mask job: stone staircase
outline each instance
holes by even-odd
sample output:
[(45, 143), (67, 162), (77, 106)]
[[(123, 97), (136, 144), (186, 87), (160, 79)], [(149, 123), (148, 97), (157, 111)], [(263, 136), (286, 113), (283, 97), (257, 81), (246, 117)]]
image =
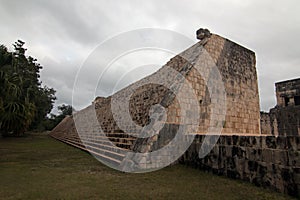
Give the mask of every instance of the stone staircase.
[(125, 139), (117, 138), (115, 134), (109, 134), (112, 136), (108, 137), (104, 134), (93, 134), (85, 135), (84, 137), (80, 137), (76, 134), (65, 134), (62, 132), (57, 132), (51, 135), (52, 137), (65, 143), (81, 149), (90, 153), (102, 161), (110, 163), (115, 165), (119, 165), (121, 163), (129, 149), (133, 143), (134, 139), (132, 138)]
[[(131, 149), (133, 144), (136, 139), (135, 134), (130, 135), (122, 133), (104, 133), (100, 130), (97, 119), (93, 119), (93, 106), (89, 106), (89, 107), (82, 111), (78, 113), (73, 117), (70, 116), (65, 119), (64, 118), (63, 127), (57, 126), (50, 134), (50, 136), (58, 140), (75, 147), (81, 149), (90, 153), (98, 159), (106, 163), (111, 166), (119, 166), (125, 157), (127, 152)], [(66, 129), (67, 126), (70, 129)]]

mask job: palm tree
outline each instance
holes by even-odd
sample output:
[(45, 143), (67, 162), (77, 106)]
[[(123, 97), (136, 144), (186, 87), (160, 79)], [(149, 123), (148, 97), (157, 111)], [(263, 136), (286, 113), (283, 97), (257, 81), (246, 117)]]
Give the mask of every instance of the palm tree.
[(25, 56), (26, 49), (23, 46), (25, 43), (19, 40), (14, 44), (15, 51), (10, 53), (4, 45), (0, 45), (0, 85), (1, 83), (0, 92), (0, 131), (5, 134), (9, 134), (20, 135), (30, 128), (32, 128), (40, 123), (52, 109), (55, 98), (55, 90), (41, 85), (39, 73), (42, 68), (35, 58)]
[(0, 47), (0, 78), (1, 86), (0, 93), (1, 91), (0, 104), (0, 128), (4, 134), (12, 134), (19, 135), (23, 133), (30, 124), (34, 116), (35, 111), (35, 107), (33, 103), (28, 99), (30, 89), (30, 85), (25, 91), (23, 86), (26, 80), (24, 74), (26, 70), (25, 62), (26, 58), (24, 54), (25, 50), (21, 47), (24, 43), (17, 41), (15, 48), (16, 50), (14, 54), (8, 52), (6, 47), (2, 45)]

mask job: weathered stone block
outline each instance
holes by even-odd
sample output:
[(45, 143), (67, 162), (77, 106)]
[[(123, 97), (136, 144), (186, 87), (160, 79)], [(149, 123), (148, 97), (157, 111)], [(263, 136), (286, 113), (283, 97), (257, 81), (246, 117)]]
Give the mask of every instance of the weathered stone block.
[(288, 155), (287, 151), (283, 150), (274, 150), (273, 153), (274, 158), (273, 163), (287, 166), (289, 163), (288, 164), (289, 158), (288, 160)]
[(276, 147), (276, 138), (273, 136), (267, 136), (266, 139), (266, 147), (269, 148), (275, 149)]
[(287, 148), (295, 151), (300, 150), (299, 147), (299, 137), (289, 136), (286, 137), (287, 144)]
[(227, 146), (228, 145), (232, 145), (232, 136), (223, 136), (227, 139), (225, 139), (226, 141)]
[(288, 165), (291, 166), (296, 167), (300, 167), (300, 151), (295, 151), (292, 150), (288, 151), (288, 162), (289, 160)]
[(278, 149), (283, 149), (283, 150), (287, 149), (287, 141), (286, 137), (280, 136), (279, 135), (276, 139), (277, 150)]
[(231, 157), (232, 155), (232, 146), (225, 146), (225, 153), (226, 151), (225, 156), (227, 157)]
[(262, 161), (268, 163), (272, 163), (273, 159), (274, 161), (273, 156), (273, 151), (270, 149), (262, 149)]
[(247, 136), (240, 136), (239, 145), (242, 146), (247, 147), (251, 145), (250, 140), (251, 139)]
[(239, 136), (235, 135), (233, 135), (232, 138), (232, 144), (234, 145), (238, 145), (239, 140)]

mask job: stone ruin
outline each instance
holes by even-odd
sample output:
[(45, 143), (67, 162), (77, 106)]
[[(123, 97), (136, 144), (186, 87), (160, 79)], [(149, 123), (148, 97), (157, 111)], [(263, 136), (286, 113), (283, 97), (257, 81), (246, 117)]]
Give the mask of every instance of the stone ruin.
[(292, 79), (294, 80), (289, 80), (281, 82), (275, 83), (276, 91), (276, 95), (277, 105), (271, 109), (269, 113), (261, 113), (261, 133), (268, 134), (278, 136), (300, 136), (300, 79)]
[[(248, 181), (260, 186), (268, 187), (295, 196), (299, 196), (300, 190), (300, 160), (298, 154), (300, 148), (299, 125), (299, 79), (286, 82), (276, 83), (277, 106), (268, 113), (260, 113), (255, 54), (250, 50), (218, 35), (210, 33), (207, 29), (199, 29), (196, 34), (200, 41), (186, 50), (174, 57), (158, 71), (108, 97), (97, 97), (90, 106), (66, 118), (51, 131), (50, 135), (61, 141), (89, 152), (106, 163), (119, 167), (115, 168), (124, 171), (151, 169), (168, 163), (173, 155), (174, 151), (164, 151), (164, 156), (148, 157), (139, 157), (134, 163), (132, 157), (128, 157), (128, 152), (138, 152), (144, 154), (158, 150), (168, 144), (174, 139), (177, 131), (184, 125), (185, 136), (193, 136), (193, 141), (184, 154), (176, 159), (175, 163), (181, 163), (194, 166), (214, 173)], [(224, 98), (211, 99), (212, 93), (223, 94), (216, 86), (218, 77), (209, 67), (213, 65), (217, 70), (224, 87)], [(211, 151), (204, 157), (199, 156), (199, 152), (203, 145), (213, 145)], [(194, 95), (187, 95), (188, 87), (182, 83), (187, 82), (192, 89)], [(119, 116), (118, 112), (125, 113), (125, 117)], [(207, 134), (212, 135), (209, 140), (205, 139)], [(129, 102), (124, 106), (121, 102), (125, 100)], [(220, 130), (220, 133), (211, 132), (211, 130)], [(226, 105), (221, 103), (226, 98)]]

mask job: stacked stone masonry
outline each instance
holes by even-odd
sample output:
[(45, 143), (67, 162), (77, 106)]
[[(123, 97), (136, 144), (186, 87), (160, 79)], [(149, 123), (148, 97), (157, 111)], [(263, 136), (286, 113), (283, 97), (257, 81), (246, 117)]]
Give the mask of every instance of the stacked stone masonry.
[(300, 187), (300, 138), (296, 136), (281, 136), (277, 137), (271, 136), (221, 136), (211, 152), (204, 158), (200, 159), (198, 155), (199, 149), (206, 143), (203, 143), (205, 136), (197, 135), (193, 143), (185, 154), (179, 161), (180, 163), (194, 166), (214, 173), (220, 175), (224, 175), (231, 178), (244, 180), (255, 184), (255, 185), (269, 188), (295, 196), (299, 197), (300, 193), (299, 189)]
[(281, 136), (300, 136), (300, 79), (294, 79), (290, 80), (276, 83), (275, 85), (276, 89), (276, 96), (277, 104), (274, 108), (270, 109), (270, 113), (261, 113), (261, 133), (269, 133), (276, 136), (280, 135)]
[[(205, 34), (198, 34), (202, 40), (173, 58), (158, 71), (108, 97), (97, 97), (90, 106), (66, 118), (49, 134), (53, 137), (74, 146), (88, 151), (103, 161), (120, 166), (119, 170), (128, 171), (123, 166), (131, 160), (126, 156), (128, 152), (138, 152), (142, 153), (151, 152), (159, 149), (171, 141), (184, 120), (193, 118), (197, 106), (199, 119), (196, 123), (197, 129), (187, 128), (186, 135), (197, 135), (191, 146), (179, 161), (182, 163), (189, 164), (234, 178), (238, 178), (294, 195), (298, 195), (300, 181), (299, 174), (299, 138), (297, 134), (285, 134), (295, 136), (287, 137), (261, 136), (265, 135), (273, 135), (280, 130), (280, 124), (285, 123), (279, 120), (280, 112), (274, 119), (271, 114), (260, 114), (255, 53), (229, 40), (210, 33), (205, 30)], [(198, 153), (199, 148), (203, 145), (205, 135), (208, 131), (218, 120), (222, 113), (215, 109), (215, 105), (222, 99), (214, 101), (210, 98), (211, 92), (207, 85), (207, 77), (212, 78), (212, 85), (216, 85), (215, 78), (209, 69), (211, 65), (215, 65), (218, 70), (224, 85), (226, 98), (225, 117), (222, 121), (222, 132), (217, 144), (205, 158), (200, 159)], [(153, 126), (151, 115), (152, 109), (157, 109), (156, 105), (162, 106), (166, 112), (166, 118), (162, 129), (156, 130)], [(132, 168), (154, 168), (157, 162), (164, 162), (174, 155), (169, 151), (163, 159), (159, 158), (136, 163)], [(156, 134), (148, 138), (139, 138), (139, 135), (147, 128)], [(189, 85), (193, 90), (193, 97), (187, 93)], [(271, 124), (277, 122), (279, 129)], [(121, 116), (129, 110), (125, 118)], [(123, 102), (129, 102), (125, 107)], [(188, 86), (182, 83), (186, 81)], [(293, 127), (290, 131), (294, 131)]]
[[(120, 99), (125, 99), (130, 91), (135, 88), (129, 102), (130, 115), (133, 121), (140, 126), (145, 126), (149, 120), (149, 111), (153, 105), (158, 104), (169, 90), (165, 87), (157, 84), (143, 84), (145, 81), (153, 79), (170, 80), (171, 83), (176, 77), (170, 78), (170, 74), (166, 67), (174, 69), (179, 72), (188, 64), (186, 57), (190, 58), (190, 53), (198, 55), (202, 46), (208, 53), (220, 71), (226, 92), (226, 99), (227, 107), (224, 125), (223, 134), (259, 134), (260, 130), (259, 101), (257, 79), (255, 64), (255, 54), (251, 51), (217, 35), (212, 35), (205, 45), (198, 43), (179, 55), (173, 58), (157, 72), (118, 92), (112, 96), (107, 98), (99, 97), (94, 101), (95, 107), (97, 110), (99, 121), (104, 132), (120, 132), (120, 127), (116, 124), (111, 111), (111, 98)], [(209, 72), (198, 71), (193, 67), (185, 76), (189, 83), (193, 88), (199, 103), (201, 117), (200, 117), (198, 133), (206, 133), (210, 120), (210, 116), (211, 104), (209, 96), (209, 92), (201, 75)], [(167, 107), (167, 123), (174, 124), (178, 124), (184, 115), (180, 113), (180, 107), (175, 99), (172, 104)], [(135, 132), (134, 127), (127, 126), (126, 121), (122, 128), (122, 132)], [(188, 104), (190, 99), (186, 98), (186, 104)]]

